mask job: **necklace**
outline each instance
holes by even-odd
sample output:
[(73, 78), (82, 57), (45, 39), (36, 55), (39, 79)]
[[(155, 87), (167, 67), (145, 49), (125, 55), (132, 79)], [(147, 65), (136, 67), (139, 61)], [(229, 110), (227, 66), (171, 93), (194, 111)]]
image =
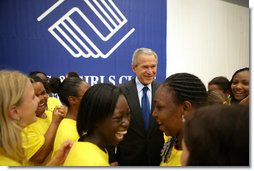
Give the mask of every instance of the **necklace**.
[(167, 142), (165, 142), (161, 151), (162, 160), (165, 164), (166, 163), (170, 156), (172, 152), (173, 147), (177, 144), (177, 138), (173, 136), (174, 137), (170, 138)]

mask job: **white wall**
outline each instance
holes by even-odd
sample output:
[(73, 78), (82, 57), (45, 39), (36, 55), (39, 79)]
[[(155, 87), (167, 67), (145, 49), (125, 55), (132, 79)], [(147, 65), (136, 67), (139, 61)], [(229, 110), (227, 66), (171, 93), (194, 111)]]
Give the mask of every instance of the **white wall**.
[(230, 80), (232, 75), (236, 70), (249, 65), (249, 8), (244, 7), (218, 0), (167, 0), (167, 76), (179, 72), (186, 72), (191, 73), (199, 77), (206, 86), (211, 79), (217, 76), (225, 76)]

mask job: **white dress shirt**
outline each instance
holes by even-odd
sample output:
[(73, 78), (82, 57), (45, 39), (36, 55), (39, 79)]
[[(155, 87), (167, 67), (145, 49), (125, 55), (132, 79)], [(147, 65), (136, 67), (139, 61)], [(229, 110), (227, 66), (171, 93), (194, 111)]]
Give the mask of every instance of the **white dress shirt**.
[[(145, 85), (144, 85), (139, 81), (137, 77), (135, 79), (137, 91), (138, 93), (140, 106), (142, 107), (142, 103), (141, 102), (143, 94), (143, 90), (142, 90)], [(147, 94), (150, 106), (150, 111), (151, 109), (151, 96), (152, 96), (151, 92), (152, 88), (150, 83), (149, 85), (146, 86), (148, 87)]]

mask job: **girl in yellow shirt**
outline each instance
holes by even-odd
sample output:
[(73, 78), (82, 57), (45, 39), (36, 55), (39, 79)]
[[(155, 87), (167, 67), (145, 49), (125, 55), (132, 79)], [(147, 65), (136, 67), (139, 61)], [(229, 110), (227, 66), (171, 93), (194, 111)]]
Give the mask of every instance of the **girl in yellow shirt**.
[(123, 138), (126, 133), (129, 126), (130, 120), (130, 110), (127, 101), (122, 92), (121, 89), (113, 85), (105, 83), (101, 83), (93, 86), (88, 89), (84, 95), (81, 101), (79, 108), (77, 119), (77, 130), (80, 137), (78, 142), (74, 143), (73, 147), (71, 150), (64, 163), (64, 166), (109, 166), (108, 155), (106, 147), (110, 145), (117, 145)]
[(55, 88), (58, 90), (58, 94), (62, 103), (69, 108), (66, 116), (61, 122), (58, 128), (55, 139), (54, 144), (53, 151), (52, 155), (55, 156), (54, 155), (64, 141), (68, 140), (78, 141), (79, 137), (76, 126), (76, 122), (78, 110), (80, 103), (81, 100), (83, 96), (86, 91), (90, 86), (89, 84), (78, 77), (70, 77), (63, 80), (63, 81), (60, 85), (60, 86)]
[[(35, 112), (37, 108), (39, 100), (35, 95), (33, 87), (30, 81), (27, 76), (23, 74), (18, 71), (5, 70), (1, 70), (0, 73), (0, 131), (0, 166), (19, 166), (28, 165), (24, 150), (22, 147), (22, 142), (21, 133), (22, 129), (31, 124), (35, 122), (37, 119)], [(47, 165), (60, 165), (64, 161), (69, 150), (72, 145), (72, 142), (65, 142), (59, 151), (56, 155)]]
[(45, 165), (49, 161), (51, 157), (51, 153), (53, 149), (54, 139), (59, 125), (65, 115), (68, 111), (64, 108), (56, 106), (53, 112), (46, 110), (47, 106), (48, 95), (45, 88), (43, 80), (36, 76), (31, 76), (30, 79), (32, 83), (34, 90), (35, 95), (39, 98), (38, 105), (36, 111), (37, 121), (23, 130), (22, 132), (23, 142), (23, 147), (25, 151), (27, 159), (31, 162), (31, 165)]

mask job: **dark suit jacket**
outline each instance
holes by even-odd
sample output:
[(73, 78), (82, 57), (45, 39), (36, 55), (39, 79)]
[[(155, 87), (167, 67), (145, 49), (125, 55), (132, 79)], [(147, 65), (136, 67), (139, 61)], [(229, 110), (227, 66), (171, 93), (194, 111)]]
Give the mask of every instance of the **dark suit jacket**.
[[(144, 125), (141, 109), (139, 101), (138, 94), (136, 86), (135, 79), (133, 79), (125, 83), (118, 86), (122, 89), (130, 107), (131, 119), (130, 125), (128, 129), (128, 133), (124, 137), (123, 141), (120, 142), (117, 146), (117, 151), (116, 158), (119, 165), (126, 166), (157, 166), (161, 163), (161, 158), (160, 154), (164, 143), (163, 132), (159, 130), (159, 127), (156, 121), (151, 114), (149, 128), (146, 132)], [(154, 96), (155, 92), (159, 85), (159, 83), (153, 80), (152, 85), (152, 103)], [(153, 102), (152, 104), (152, 110), (153, 108)]]

